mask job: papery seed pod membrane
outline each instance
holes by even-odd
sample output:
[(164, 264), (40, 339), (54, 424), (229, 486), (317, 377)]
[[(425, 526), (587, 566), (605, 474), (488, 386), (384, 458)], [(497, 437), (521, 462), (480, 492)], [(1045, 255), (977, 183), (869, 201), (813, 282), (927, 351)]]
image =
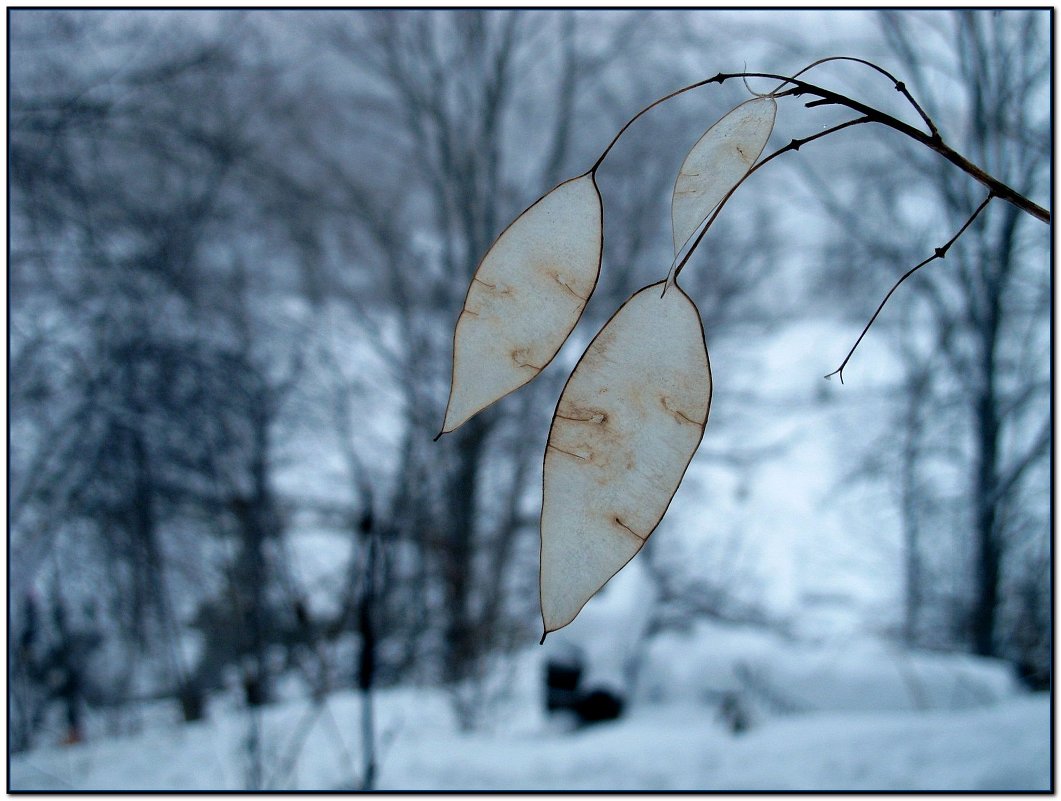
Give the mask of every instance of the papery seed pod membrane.
[(603, 241), (602, 200), (592, 175), (588, 173), (562, 183), (526, 210), (501, 234), (483, 258), (473, 278), (454, 335), (452, 383), (442, 433), (451, 432), (484, 408), (532, 380), (556, 355), (579, 319), (599, 277)]
[(693, 146), (679, 170), (672, 197), (672, 219), (674, 250), (676, 256), (711, 212), (748, 172), (762, 153), (772, 131), (776, 115), (776, 101), (771, 97), (760, 97), (742, 103), (714, 124)]
[(540, 583), (542, 616), (546, 633), (570, 623), (590, 598), (637, 553), (660, 522), (702, 438), (709, 410), (712, 384), (701, 318), (693, 302), (677, 285), (661, 282), (644, 288), (631, 297), (596, 336), (571, 375), (559, 401), (549, 435), (544, 464)]

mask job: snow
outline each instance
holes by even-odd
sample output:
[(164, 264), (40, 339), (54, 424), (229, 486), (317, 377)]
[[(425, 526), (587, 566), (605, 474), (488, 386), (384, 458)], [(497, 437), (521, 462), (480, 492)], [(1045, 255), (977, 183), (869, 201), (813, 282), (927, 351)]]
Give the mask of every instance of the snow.
[[(930, 702), (913, 710), (908, 694), (887, 677), (895, 662), (881, 658), (889, 647), (869, 641), (854, 644), (846, 651), (788, 641), (762, 631), (715, 626), (654, 640), (644, 672), (668, 675), (674, 690), (654, 699), (640, 692), (619, 721), (573, 730), (543, 712), (540, 681), (548, 647), (528, 649), (510, 663), (508, 693), (491, 712), (492, 728), (465, 734), (457, 730), (448, 694), (438, 689), (408, 687), (385, 690), (376, 695), (380, 765), (378, 790), (721, 790), (1043, 791), (1050, 789), (1050, 702), (1047, 694), (1022, 695), (998, 664), (973, 658), (889, 651), (917, 671)], [(246, 788), (249, 716), (232, 703), (214, 700), (207, 722), (150, 728), (136, 735), (71, 746), (39, 749), (10, 759), (10, 790), (234, 790)], [(352, 789), (358, 787), (360, 699), (353, 691), (332, 694), (322, 707), (303, 700), (274, 704), (260, 714), (266, 782), (270, 789)], [(810, 708), (789, 715), (762, 710), (749, 730), (735, 736), (725, 727), (712, 700), (688, 694), (698, 672), (717, 678), (738, 653), (774, 666), (770, 677)], [(957, 673), (973, 691), (955, 702), (944, 690)], [(722, 655), (713, 663), (706, 659), (713, 640)]]
[(716, 699), (724, 692), (743, 691), (762, 715), (785, 711), (814, 712), (822, 711), (853, 712), (872, 711), (966, 709), (993, 703), (1016, 696), (1019, 688), (1007, 663), (964, 655), (908, 651), (868, 636), (818, 643), (792, 641), (782, 635), (763, 630), (702, 621), (687, 632), (668, 632), (654, 638), (650, 644), (638, 691), (644, 702), (698, 703)]
[(636, 650), (648, 624), (648, 612), (651, 608), (654, 590), (641, 562), (635, 559), (613, 577), (568, 626), (548, 635), (543, 654), (547, 658), (563, 662), (578, 658), (584, 662), (583, 686), (622, 692), (626, 686), (630, 662), (636, 657)]
[[(379, 789), (406, 790), (942, 790), (1042, 791), (1049, 788), (1049, 702), (1047, 696), (1021, 697), (978, 711), (844, 715), (824, 713), (774, 721), (734, 738), (705, 709), (673, 704), (636, 711), (627, 719), (570, 734), (543, 729), (500, 736), (491, 733), (459, 734), (445, 724), (444, 700), (429, 693), (408, 695), (385, 693), (383, 730), (393, 733), (383, 752)], [(12, 790), (210, 790), (241, 789), (243, 723), (236, 715), (212, 723), (188, 725), (133, 738), (31, 753), (11, 760)], [(319, 722), (310, 734), (297, 767), (284, 786), (301, 790), (350, 788), (353, 774), (337, 752), (334, 730)], [(346, 693), (328, 704), (340, 732), (356, 732), (357, 699)], [(267, 718), (266, 732), (291, 732), (307, 709), (292, 704)]]

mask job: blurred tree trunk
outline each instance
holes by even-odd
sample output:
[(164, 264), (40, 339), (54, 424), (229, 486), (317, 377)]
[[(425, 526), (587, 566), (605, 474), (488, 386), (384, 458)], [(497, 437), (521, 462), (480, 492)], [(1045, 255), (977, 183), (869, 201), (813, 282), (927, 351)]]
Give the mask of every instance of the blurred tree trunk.
[[(255, 161), (277, 141), (266, 135), (291, 98), (276, 88), (271, 64), (259, 59), (255, 30), (238, 15), (228, 15), (208, 34), (182, 17), (139, 15), (44, 11), (18, 17), (21, 44), (38, 43), (20, 56), (13, 82), (12, 203), (20, 234), (12, 268), (19, 321), (40, 345), (36, 383), (50, 371), (57, 376), (50, 386), (38, 383), (36, 399), (22, 381), (16, 419), (60, 420), (56, 432), (72, 431), (57, 450), (46, 436), (18, 456), (19, 511), (29, 521), (12, 532), (21, 552), (26, 543), (60, 561), (77, 558), (80, 571), (99, 570), (113, 580), (98, 589), (114, 609), (115, 637), (137, 640), (172, 668), (171, 684), (185, 685), (174, 591), (173, 559), (198, 594), (208, 596), (204, 541), (221, 538), (234, 510), (242, 581), (251, 609), (250, 632), (228, 632), (230, 643), (252, 633), (262, 668), (269, 577), (265, 544), (282, 534), (272, 482), (275, 415), (289, 384), (273, 378), (298, 341), (269, 315), (247, 313), (268, 308), (260, 290), (274, 280), (282, 257), (258, 260), (248, 287), (230, 279), (242, 256), (282, 229), (260, 223), (283, 190)], [(123, 49), (143, 35), (154, 46)], [(146, 622), (159, 624), (145, 641)]]
[[(380, 252), (390, 304), (401, 320), (400, 334), (409, 343), (396, 354), (407, 422), (390, 518), (398, 523), (397, 536), (422, 548), (414, 592), (405, 601), (409, 625), (439, 618), (439, 663), (442, 679), (454, 687), (476, 676), (481, 659), (495, 647), (501, 605), (483, 605), (481, 598), (498, 595), (510, 569), (504, 554), (484, 571), (476, 558), (484, 543), (514, 538), (511, 521), (492, 513), (516, 501), (483, 496), (487, 465), (501, 466), (530, 459), (529, 442), (510, 439), (512, 452), (498, 451), (498, 416), (486, 411), (437, 444), (429, 444), (442, 416), (444, 400), (437, 391), (448, 380), (452, 324), (475, 266), (499, 231), (502, 216), (513, 207), (501, 128), (511, 117), (518, 98), (514, 83), (524, 16), (518, 12), (409, 13), (392, 11), (373, 15), (362, 28), (332, 28), (329, 34), (344, 59), (356, 69), (376, 74), (386, 89), (383, 99), (403, 136), (398, 142), (411, 170), (408, 185), (400, 188), (408, 198), (422, 197), (428, 210), (427, 220), (414, 216), (420, 225), (428, 223), (438, 245), (433, 265), (411, 248), (409, 233), (386, 207), (395, 187), (363, 185), (353, 174), (336, 178)], [(568, 160), (567, 118), (557, 118), (555, 133), (550, 131), (549, 170), (556, 171)], [(560, 94), (572, 95), (578, 71), (566, 72)], [(428, 605), (431, 583), (437, 583), (442, 606)], [(473, 710), (461, 710), (462, 725), (471, 725)], [(525, 489), (522, 482), (505, 490), (518, 497)], [(443, 324), (437, 310), (455, 316)]]
[[(894, 419), (899, 430), (897, 483), (904, 541), (905, 613), (901, 626), (906, 639), (917, 639), (918, 618), (949, 616), (948, 625), (965, 648), (980, 655), (1016, 657), (1007, 650), (1002, 612), (1013, 589), (1015, 556), (1046, 531), (1035, 530), (1048, 502), (1041, 471), (1048, 456), (1050, 417), (1048, 399), (1049, 295), (1045, 240), (1048, 228), (1006, 203), (995, 201), (947, 254), (946, 260), (928, 266), (903, 287), (884, 316), (903, 313), (897, 336), (905, 397)], [(914, 15), (881, 11), (882, 28), (891, 53), (885, 65), (904, 80), (956, 149), (1027, 196), (1044, 198), (1049, 180), (1049, 120), (1041, 104), (1049, 77), (1045, 27), (1047, 18), (1041, 11), (971, 11)], [(835, 171), (830, 181), (813, 180), (815, 191), (833, 215), (854, 231), (843, 259), (873, 265), (873, 286), (859, 279), (857, 293), (845, 282), (845, 297), (860, 297), (859, 309), (871, 308), (891, 280), (943, 243), (984, 199), (982, 188), (929, 153), (882, 136), (879, 162), (868, 149), (861, 172), (840, 190), (846, 179)], [(951, 597), (940, 591), (946, 574), (965, 573)], [(896, 242), (896, 230), (921, 230), (920, 241), (910, 245)], [(943, 645), (947, 635), (938, 627), (932, 634), (933, 645)], [(922, 38), (947, 45), (934, 50), (924, 48)], [(870, 336), (888, 337), (884, 327)]]

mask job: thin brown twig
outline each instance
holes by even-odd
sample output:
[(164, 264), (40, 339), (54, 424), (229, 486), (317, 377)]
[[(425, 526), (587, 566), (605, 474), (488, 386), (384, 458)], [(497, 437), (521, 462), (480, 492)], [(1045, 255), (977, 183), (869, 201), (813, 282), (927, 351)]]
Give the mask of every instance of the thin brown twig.
[(713, 82), (716, 78), (709, 78), (687, 85), (660, 98), (640, 110), (623, 125), (610, 142), (590, 169), (587, 174), (595, 174), (598, 168), (613, 147), (629, 127), (642, 116), (655, 107), (679, 95)]
[(913, 139), (934, 151), (982, 184), (995, 196), (1010, 203), (1039, 220), (1049, 224), (1051, 220), (1051, 213), (970, 161), (945, 143), (928, 116), (912, 97), (902, 82), (895, 79), (890, 73), (871, 62), (844, 56), (837, 56), (815, 62), (796, 74), (801, 74), (817, 64), (829, 60), (850, 60), (867, 65), (889, 77), (914, 106), (930, 128), (929, 134), (884, 112), (839, 93), (793, 77), (771, 73), (719, 73), (712, 77), (687, 85), (660, 98), (639, 111), (625, 123), (587, 173), (594, 174), (623, 133), (638, 119), (653, 108), (670, 99), (691, 90), (713, 83), (721, 84), (733, 78), (765, 78), (782, 82), (779, 87), (790, 84), (793, 88), (780, 93), (771, 93), (774, 97), (810, 95), (833, 104), (850, 108), (875, 122)]
[(771, 73), (720, 73), (711, 80), (720, 84), (734, 78), (756, 77), (773, 79), (793, 84), (793, 88), (777, 96), (802, 95), (811, 95), (851, 109), (926, 146), (937, 153), (982, 184), (992, 195), (1008, 202), (1037, 219), (1048, 224), (1051, 220), (1051, 213), (970, 161), (947, 145), (938, 134), (934, 136), (918, 129), (886, 113), (841, 94), (798, 79)]
[[(817, 60), (795, 73), (791, 78), (797, 78), (819, 65), (835, 61), (848, 61), (860, 64), (868, 67), (883, 75), (893, 82), (896, 90), (900, 92), (917, 112), (929, 129), (930, 134), (935, 138), (939, 138), (939, 133), (933, 121), (911, 94), (905, 84), (888, 71), (876, 64), (867, 60), (850, 56), (832, 56)], [(775, 90), (775, 93), (790, 81), (786, 80), (781, 82)]]
[(987, 196), (960, 228), (942, 247), (937, 247), (932, 255), (904, 273), (892, 287), (881, 302), (841, 364), (836, 370), (824, 377), (829, 379), (838, 373), (843, 384), (843, 372), (858, 346), (892, 295), (903, 282), (921, 268), (935, 260), (945, 258), (947, 251), (970, 226), (996, 195), (990, 192)]

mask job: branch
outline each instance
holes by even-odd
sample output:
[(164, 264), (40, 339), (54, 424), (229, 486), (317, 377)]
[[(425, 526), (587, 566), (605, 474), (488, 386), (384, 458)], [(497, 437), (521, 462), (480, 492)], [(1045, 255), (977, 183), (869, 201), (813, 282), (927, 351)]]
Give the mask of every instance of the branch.
[(1016, 464), (1011, 467), (1007, 476), (1000, 481), (988, 499), (988, 503), (993, 504), (1010, 493), (1021, 479), (1025, 472), (1041, 458), (1049, 453), (1052, 431), (1051, 421), (1049, 417), (1045, 421), (1036, 438), (1025, 454)]
[(1012, 188), (995, 178), (944, 143), (939, 134), (928, 134), (892, 116), (836, 92), (796, 79), (770, 73), (720, 73), (711, 80), (720, 84), (729, 79), (755, 77), (774, 79), (793, 84), (794, 88), (781, 93), (776, 97), (811, 95), (827, 101), (832, 104), (847, 107), (868, 117), (874, 122), (881, 124), (907, 136), (933, 150), (985, 186), (994, 196), (1006, 201), (1046, 224), (1051, 221), (1051, 213)]
[[(835, 61), (848, 61), (867, 66), (890, 79), (894, 84), (896, 91), (900, 92), (917, 112), (928, 128), (933, 138), (939, 138), (939, 133), (934, 123), (917, 101), (913, 97), (903, 82), (899, 80), (887, 70), (869, 61), (859, 58), (847, 56), (834, 56), (820, 59), (803, 68), (791, 77), (795, 78), (822, 64)], [(790, 81), (786, 80), (779, 84), (775, 91), (779, 90)]]
[(941, 247), (937, 247), (932, 255), (909, 270), (894, 284), (881, 302), (838, 369), (824, 377), (829, 379), (838, 373), (843, 384), (843, 371), (860, 343), (892, 295), (903, 282), (921, 268), (935, 260), (945, 258), (947, 251), (969, 227), (994, 197), (994, 194), (990, 193), (966, 221), (954, 236)]
[(717, 77), (705, 79), (683, 87), (658, 99), (639, 111), (624, 124), (616, 134), (587, 173), (594, 175), (610, 151), (625, 132), (635, 121), (655, 107), (676, 96), (716, 81)]
[(894, 82), (897, 90), (904, 94), (925, 121), (931, 132), (926, 133), (884, 112), (841, 94), (801, 80), (794, 76), (790, 77), (772, 73), (719, 73), (711, 78), (695, 82), (661, 97), (639, 111), (624, 124), (587, 173), (594, 174), (623, 133), (638, 119), (653, 108), (681, 94), (712, 83), (721, 84), (735, 78), (763, 78), (781, 81), (780, 87), (791, 83), (792, 89), (768, 94), (775, 97), (811, 95), (822, 102), (811, 101), (812, 105), (838, 105), (852, 109), (874, 122), (890, 128), (933, 150), (986, 187), (992, 195), (1008, 202), (1046, 224), (1051, 221), (1051, 213), (974, 164), (945, 143), (929, 117), (910, 95), (903, 82), (897, 80), (887, 71), (870, 62), (849, 57), (832, 57), (814, 63), (800, 71), (798, 75), (818, 64), (830, 60), (851, 60), (869, 66), (885, 75)]

